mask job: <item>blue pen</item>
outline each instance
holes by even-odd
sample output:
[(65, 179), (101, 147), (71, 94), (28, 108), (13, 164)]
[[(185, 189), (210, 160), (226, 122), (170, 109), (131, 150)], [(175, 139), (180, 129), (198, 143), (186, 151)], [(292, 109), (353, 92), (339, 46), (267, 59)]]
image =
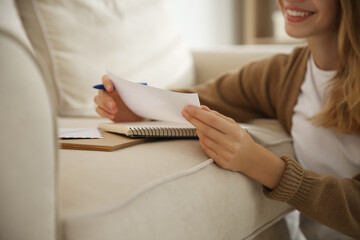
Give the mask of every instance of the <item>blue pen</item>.
[[(97, 84), (99, 85), (94, 85), (93, 88), (101, 90), (105, 90), (105, 88), (103, 84)], [(143, 83), (139, 83), (139, 84), (146, 85), (148, 84), (144, 82)], [(114, 88), (115, 90), (115, 87)]]

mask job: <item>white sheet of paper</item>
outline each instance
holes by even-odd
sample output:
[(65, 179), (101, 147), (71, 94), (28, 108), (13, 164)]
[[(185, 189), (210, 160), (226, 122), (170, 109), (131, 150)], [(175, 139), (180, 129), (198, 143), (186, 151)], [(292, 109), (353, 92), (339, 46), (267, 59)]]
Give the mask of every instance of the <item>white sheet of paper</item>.
[(113, 82), (116, 89), (126, 105), (135, 113), (140, 116), (146, 118), (156, 120), (190, 124), (182, 117), (181, 112), (185, 105), (192, 105), (200, 107), (200, 104), (198, 94), (194, 93), (179, 93), (152, 87), (128, 81), (108, 72), (109, 77)]
[(103, 138), (103, 136), (100, 131), (96, 128), (58, 128), (58, 138), (63, 139), (98, 139)]

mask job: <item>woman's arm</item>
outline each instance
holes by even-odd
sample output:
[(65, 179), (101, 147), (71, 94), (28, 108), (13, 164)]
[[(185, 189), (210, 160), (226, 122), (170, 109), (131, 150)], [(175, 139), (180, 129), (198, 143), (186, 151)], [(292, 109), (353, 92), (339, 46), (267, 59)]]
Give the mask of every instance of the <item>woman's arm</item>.
[(182, 92), (194, 92), (198, 93), (201, 103), (220, 113), (233, 119), (237, 122), (246, 122), (253, 119), (260, 118), (268, 118), (277, 119), (289, 134), (291, 129), (293, 109), (297, 101), (301, 86), (305, 76), (306, 67), (310, 52), (307, 47), (295, 49), (291, 54), (280, 54), (258, 61), (250, 63), (237, 71), (226, 73), (206, 83), (187, 89), (182, 89), (176, 90)]
[(322, 175), (302, 168), (300, 164), (289, 156), (281, 157), (286, 164), (285, 170), (281, 179), (277, 187), (272, 190), (268, 188), (264, 187), (264, 192), (266, 196), (272, 199), (286, 202), (304, 214), (327, 226), (352, 237), (360, 240), (360, 173), (352, 178), (346, 178), (341, 180), (329, 175)]
[(266, 186), (264, 190), (265, 195), (270, 198), (288, 203), (303, 213), (325, 225), (345, 234), (353, 237), (360, 238), (360, 174), (352, 179), (344, 179), (340, 182), (334, 177), (327, 175), (320, 175), (304, 169), (294, 160), (288, 157), (279, 158), (266, 149), (254, 142), (250, 136), (233, 120), (205, 107), (199, 108), (191, 106), (186, 106), (182, 112), (184, 117), (197, 128), (198, 137), (203, 151), (217, 163), (221, 167), (233, 171), (238, 171), (248, 176)]

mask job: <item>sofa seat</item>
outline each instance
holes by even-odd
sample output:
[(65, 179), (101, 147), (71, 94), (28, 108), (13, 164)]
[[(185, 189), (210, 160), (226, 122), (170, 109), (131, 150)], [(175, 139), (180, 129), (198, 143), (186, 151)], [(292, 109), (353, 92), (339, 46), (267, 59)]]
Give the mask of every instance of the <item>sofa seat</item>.
[[(149, 142), (111, 152), (86, 151), (60, 149), (59, 154), (59, 170), (60, 220), (62, 224), (62, 234), (65, 239), (118, 239), (118, 235), (125, 239), (251, 239), (277, 222), (292, 210), (287, 204), (266, 199), (262, 193), (262, 186), (244, 175), (219, 168), (216, 164), (203, 153), (197, 140), (166, 140)], [(272, 151), (292, 154), (291, 141), (276, 121), (262, 120), (251, 124), (249, 130), (255, 140), (265, 145)], [(59, 118), (59, 127), (96, 127), (97, 123), (105, 120), (97, 118), (74, 119), (70, 118)]]

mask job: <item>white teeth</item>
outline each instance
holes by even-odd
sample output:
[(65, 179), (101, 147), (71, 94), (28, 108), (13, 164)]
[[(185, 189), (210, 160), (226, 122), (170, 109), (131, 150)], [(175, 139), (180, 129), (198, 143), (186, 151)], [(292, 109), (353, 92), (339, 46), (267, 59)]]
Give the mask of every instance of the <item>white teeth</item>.
[(285, 11), (291, 16), (298, 17), (302, 17), (311, 15), (311, 12), (295, 11), (288, 9)]

